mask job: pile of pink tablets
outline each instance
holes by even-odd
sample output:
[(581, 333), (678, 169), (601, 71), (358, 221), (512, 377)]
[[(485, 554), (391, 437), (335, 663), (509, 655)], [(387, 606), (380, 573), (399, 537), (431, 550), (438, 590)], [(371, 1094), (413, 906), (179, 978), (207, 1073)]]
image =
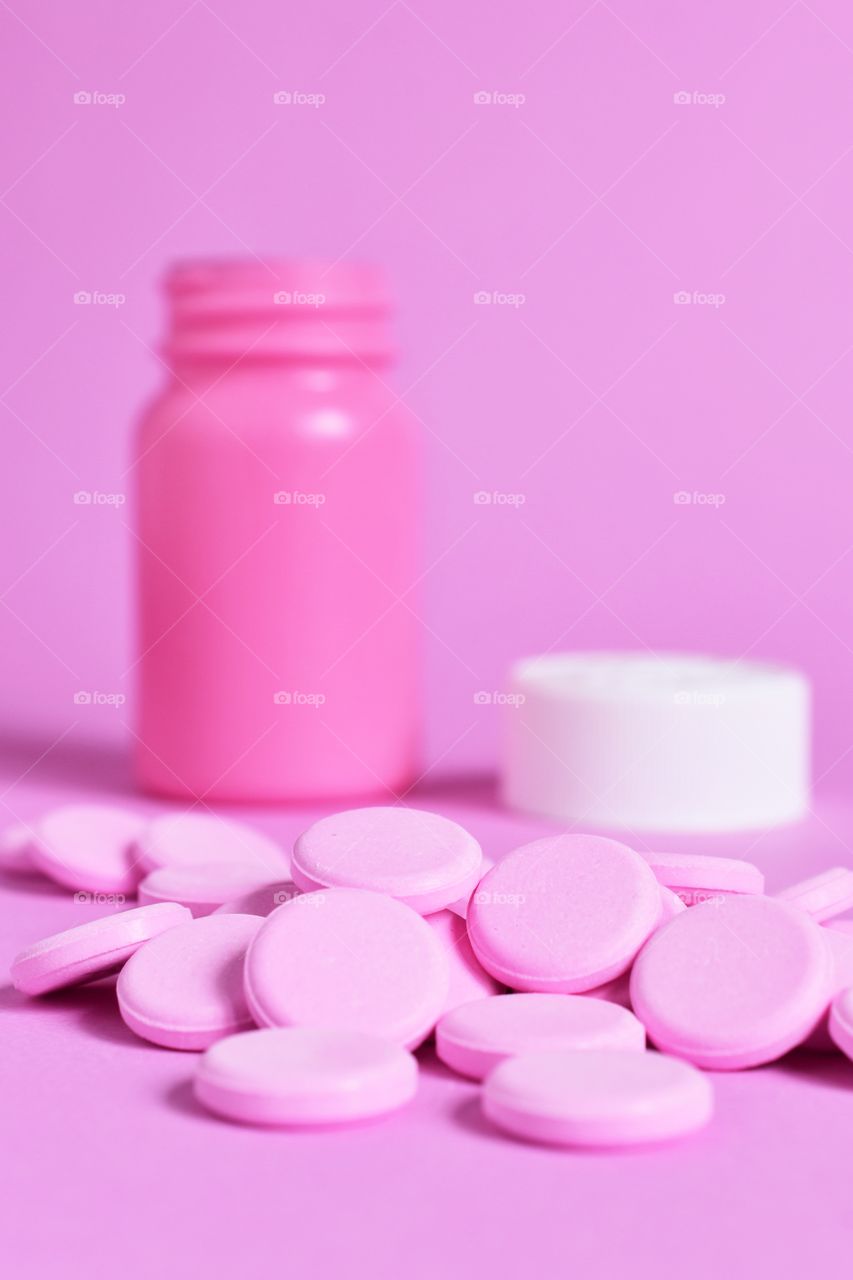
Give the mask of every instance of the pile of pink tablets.
[(270, 1126), (323, 1126), (377, 1117), (403, 1107), (416, 1092), (418, 1068), (413, 1051), (434, 1034), (437, 1055), (449, 1069), (480, 1083), (483, 1113), (500, 1129), (528, 1140), (575, 1147), (653, 1143), (692, 1132), (709, 1120), (714, 1102), (707, 1070), (744, 1068), (770, 1062), (800, 1044), (853, 1054), (853, 923), (837, 919), (853, 906), (853, 870), (833, 869), (771, 897), (756, 866), (729, 858), (640, 853), (604, 837), (570, 834), (537, 840), (491, 865), (467, 830), (440, 815), (398, 807), (362, 808), (323, 818), (297, 838), (290, 860), (273, 840), (242, 824), (192, 812), (144, 822), (120, 809), (79, 805), (49, 813), (33, 827), (0, 839), (0, 866), (39, 869), (74, 890), (139, 896), (140, 905), (42, 940), (19, 954), (11, 967), (14, 986), (34, 996), (117, 972), (117, 1004), (123, 1020), (141, 1038), (172, 1049), (203, 1051), (195, 1075), (195, 1093), (204, 1107), (231, 1120)]

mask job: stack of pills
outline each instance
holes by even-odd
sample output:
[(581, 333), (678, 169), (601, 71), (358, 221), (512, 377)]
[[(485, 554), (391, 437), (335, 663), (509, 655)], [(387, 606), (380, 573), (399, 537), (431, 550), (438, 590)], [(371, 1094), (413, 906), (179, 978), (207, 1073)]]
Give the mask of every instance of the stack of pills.
[(0, 863), (7, 869), (38, 868), (71, 889), (138, 894), (141, 905), (38, 942), (18, 955), (11, 968), (14, 986), (33, 996), (117, 972), (117, 1010), (136, 1035), (170, 1049), (203, 1051), (195, 1073), (195, 1094), (206, 1108), (233, 1121), (272, 1126), (337, 1125), (393, 1112), (415, 1096), (418, 1068), (414, 1052), (434, 1034), (437, 1055), (449, 1069), (480, 1084), (483, 1112), (499, 1129), (528, 1140), (571, 1147), (646, 1144), (693, 1132), (709, 1120), (714, 1099), (706, 1070), (746, 1068), (772, 1061), (801, 1043), (853, 1055), (853, 930), (837, 917), (853, 905), (853, 870), (834, 869), (770, 898), (757, 867), (728, 858), (639, 853), (613, 839), (575, 834), (539, 839), (490, 864), (469, 832), (440, 815), (398, 807), (356, 809), (318, 820), (296, 840), (290, 861), (272, 840), (241, 824), (192, 813), (144, 822), (120, 810), (81, 805), (51, 813), (25, 832), (10, 832), (0, 843)]

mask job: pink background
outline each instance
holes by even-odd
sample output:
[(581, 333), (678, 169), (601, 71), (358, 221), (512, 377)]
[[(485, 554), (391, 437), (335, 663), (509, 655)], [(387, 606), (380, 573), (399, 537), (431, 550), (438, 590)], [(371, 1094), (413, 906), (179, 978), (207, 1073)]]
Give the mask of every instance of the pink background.
[[(495, 855), (549, 828), (495, 811), (485, 776), (494, 765), (495, 707), (474, 704), (475, 691), (498, 689), (507, 661), (523, 653), (570, 646), (697, 648), (796, 661), (816, 682), (818, 806), (806, 828), (701, 847), (751, 853), (778, 886), (799, 868), (849, 861), (853, 816), (838, 801), (851, 777), (853, 517), (849, 379), (853, 363), (853, 9), (841, 2), (493, 4), (483, 0), (359, 0), (292, 5), (266, 0), (153, 0), (148, 5), (14, 0), (0, 8), (6, 141), (1, 202), (7, 321), (0, 357), (6, 463), (0, 474), (7, 532), (0, 549), (4, 805), (25, 818), (62, 795), (126, 793), (124, 707), (74, 705), (79, 689), (132, 696), (128, 506), (74, 504), (75, 491), (128, 494), (129, 427), (161, 375), (152, 351), (162, 326), (156, 279), (175, 255), (256, 252), (373, 256), (387, 265), (400, 297), (398, 387), (423, 421), (432, 495), (422, 609), (428, 657), (428, 723), (421, 802), (464, 817)], [(18, 1274), (39, 1274), (52, 1223), (67, 1275), (90, 1266), (144, 1276), (164, 1262), (163, 1233), (194, 1262), (207, 1248), (219, 1274), (264, 1258), (382, 1274), (462, 1275), (465, 1248), (477, 1248), (497, 1273), (595, 1271), (603, 1238), (615, 1276), (667, 1258), (693, 1276), (746, 1272), (743, 1249), (762, 1248), (762, 1268), (789, 1275), (850, 1245), (850, 1067), (834, 1060), (719, 1078), (716, 1125), (687, 1146), (640, 1157), (559, 1155), (497, 1141), (477, 1120), (470, 1087), (427, 1069), (421, 1101), (398, 1125), (313, 1139), (239, 1132), (202, 1117), (187, 1098), (188, 1057), (150, 1050), (126, 1033), (95, 988), (38, 1013), (7, 991), (7, 1139), (21, 1163), (1, 1202), (23, 1244)], [(66, 896), (26, 882), (0, 892), (5, 963), (25, 941), (85, 916)], [(309, 817), (295, 810), (261, 819), (288, 840)], [(124, 305), (74, 305), (78, 290), (126, 295)], [(277, 91), (326, 95), (322, 106), (274, 104)], [(478, 290), (525, 296), (522, 306), (473, 303)], [(125, 95), (122, 106), (74, 103), (78, 92)], [(525, 96), (521, 105), (474, 102), (476, 92)], [(475, 503), (477, 491), (523, 496), (522, 503)], [(718, 297), (680, 306), (676, 292)], [(725, 500), (675, 503), (676, 492)]]

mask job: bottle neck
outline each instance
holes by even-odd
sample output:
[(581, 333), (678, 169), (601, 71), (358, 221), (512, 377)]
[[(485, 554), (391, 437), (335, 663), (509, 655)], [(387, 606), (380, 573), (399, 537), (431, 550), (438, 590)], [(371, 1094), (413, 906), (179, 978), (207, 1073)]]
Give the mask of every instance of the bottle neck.
[(382, 365), (394, 357), (388, 326), (390, 306), (383, 282), (373, 268), (342, 263), (330, 266), (299, 262), (218, 262), (178, 264), (165, 284), (170, 304), (170, 326), (164, 352), (177, 374), (203, 366), (217, 366), (220, 371), (245, 365), (324, 364)]

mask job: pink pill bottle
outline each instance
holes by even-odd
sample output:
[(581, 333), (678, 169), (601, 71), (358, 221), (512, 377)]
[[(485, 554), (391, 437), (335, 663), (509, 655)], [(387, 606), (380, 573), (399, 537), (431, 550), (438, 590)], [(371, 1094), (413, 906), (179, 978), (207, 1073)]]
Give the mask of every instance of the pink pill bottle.
[(168, 384), (144, 415), (135, 440), (138, 613), (136, 771), (144, 789), (177, 796), (242, 802), (387, 795), (407, 786), (416, 771), (419, 721), (419, 628), (410, 594), (417, 574), (418, 464), (415, 423), (385, 379), (393, 354), (388, 331), (389, 299), (379, 272), (364, 264), (203, 261), (178, 264), (165, 281), (171, 317), (164, 352)]

